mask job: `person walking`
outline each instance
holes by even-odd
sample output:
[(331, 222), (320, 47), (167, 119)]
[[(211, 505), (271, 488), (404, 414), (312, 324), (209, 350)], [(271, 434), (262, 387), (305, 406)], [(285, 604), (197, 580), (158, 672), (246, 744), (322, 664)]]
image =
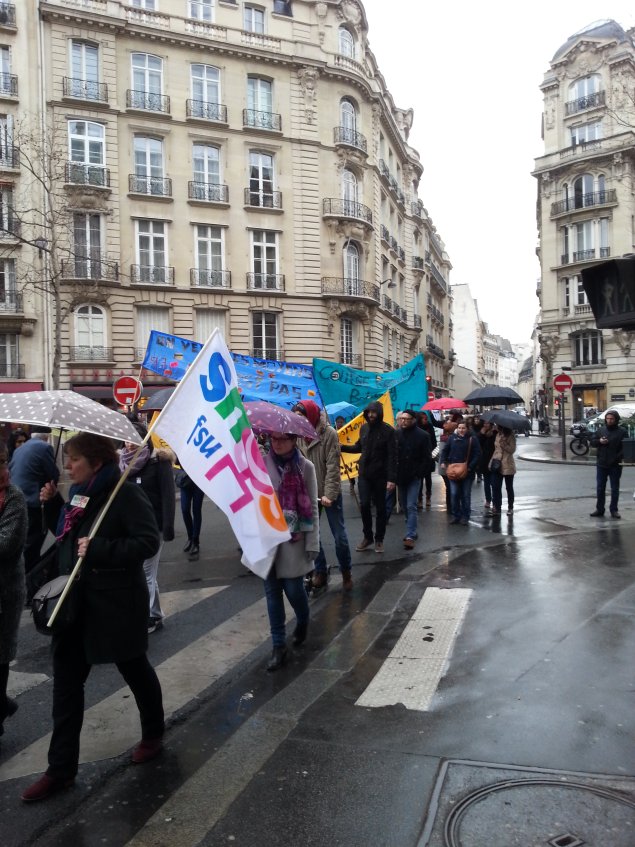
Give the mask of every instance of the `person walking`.
[(434, 427), (425, 411), (417, 412), (417, 426), (427, 434), (430, 442), (431, 453), (430, 460), (423, 474), (420, 487), (417, 508), (423, 510), (423, 490), (425, 485), (426, 500), (425, 505), (426, 510), (430, 510), (431, 506), (432, 482), (432, 474), (435, 469), (435, 461), (432, 457), (432, 453), (437, 446), (437, 439)]
[[(383, 421), (383, 407), (380, 402), (375, 401), (368, 404), (363, 413), (366, 422), (361, 427), (358, 441), (351, 445), (341, 445), (342, 452), (360, 453), (359, 466), (358, 486), (364, 538), (357, 544), (356, 551), (361, 552), (369, 549), (374, 544), (375, 553), (383, 553), (386, 524), (386, 491), (394, 491), (396, 484), (397, 463), (396, 456), (396, 437), (394, 428)], [(375, 505), (376, 521), (374, 534), (371, 503)]]
[(0, 445), (0, 737), (4, 732), (4, 720), (16, 712), (18, 706), (16, 701), (7, 696), (7, 689), (9, 674), (9, 665), (16, 655), (19, 626), (25, 599), (25, 583), (23, 553), (27, 532), (27, 509), (24, 496), (18, 487), (11, 484), (8, 466), (8, 455), (5, 447)]
[[(119, 466), (122, 473), (132, 464), (128, 479), (135, 484), (140, 485), (152, 505), (161, 536), (159, 549), (152, 557), (144, 561), (143, 565), (149, 594), (149, 619), (148, 630), (149, 634), (163, 627), (164, 614), (161, 608), (158, 581), (158, 569), (163, 543), (174, 539), (175, 497), (175, 487), (173, 471), (174, 454), (168, 449), (164, 448), (155, 449), (150, 440), (136, 456), (138, 445), (126, 442), (119, 456)], [(143, 440), (147, 435), (147, 427), (142, 423), (136, 421), (133, 425)]]
[(272, 641), (272, 654), (266, 670), (275, 673), (287, 660), (285, 612), (283, 595), (287, 597), (296, 615), (296, 625), (293, 637), (293, 644), (298, 646), (306, 640), (309, 621), (309, 609), (308, 598), (304, 584), (304, 576), (312, 567), (319, 550), (318, 486), (315, 469), (312, 463), (302, 455), (297, 446), (297, 435), (274, 431), (270, 438), (271, 448), (265, 458), (265, 464), (275, 490), (291, 536), (290, 540), (283, 542), (276, 548), (272, 565), (264, 584)]
[(513, 484), (516, 471), (514, 456), (516, 445), (515, 437), (511, 429), (498, 427), (493, 454), (488, 466), (491, 472), (492, 504), (491, 515), (500, 515), (502, 510), (502, 486), (504, 480), (507, 496), (507, 515), (513, 515), (514, 503), (514, 488)]
[[(313, 400), (302, 400), (294, 406), (293, 411), (307, 418), (317, 431), (316, 439), (303, 439), (299, 449), (313, 463), (317, 479), (319, 510), (319, 516), (324, 510), (335, 544), (335, 552), (342, 578), (344, 591), (352, 591), (353, 584), (351, 571), (352, 565), (350, 548), (344, 519), (340, 472), (340, 443), (335, 429), (329, 424), (325, 414)], [(328, 582), (328, 570), (323, 546), (320, 538), (318, 555), (314, 563), (314, 571), (311, 582), (313, 589), (318, 590), (326, 587)]]
[(188, 553), (188, 561), (198, 561), (200, 549), (200, 534), (202, 523), (202, 508), (204, 493), (191, 479), (184, 470), (180, 469), (176, 474), (176, 484), (180, 492), (180, 507), (187, 535), (187, 542), (182, 551)]
[(41, 493), (47, 518), (56, 532), (60, 574), (70, 574), (79, 556), (85, 558), (76, 585), (77, 616), (70, 627), (52, 636), (53, 687), (53, 730), (49, 746), (47, 771), (21, 794), (25, 802), (41, 801), (73, 784), (78, 768), (81, 730), (84, 716), (84, 686), (92, 665), (114, 663), (133, 693), (140, 715), (142, 738), (132, 751), (132, 763), (141, 764), (154, 758), (161, 752), (164, 729), (164, 716), (161, 687), (158, 678), (147, 657), (148, 592), (142, 563), (155, 554), (160, 544), (160, 536), (151, 504), (140, 486), (126, 481), (118, 491), (94, 537), (89, 539), (90, 530), (113, 491), (120, 476), (117, 454), (112, 440), (88, 433), (80, 433), (67, 441), (64, 447), (65, 464), (71, 483), (68, 502), (59, 511), (56, 484), (48, 481)]
[(620, 481), (622, 473), (623, 449), (623, 442), (628, 434), (624, 427), (619, 426), (620, 416), (617, 411), (612, 410), (606, 412), (603, 426), (591, 436), (591, 446), (597, 447), (596, 472), (596, 508), (589, 516), (594, 517), (603, 517), (605, 510), (605, 496), (607, 479), (610, 483), (611, 492), (609, 509), (612, 519), (620, 519), (620, 515), (618, 510)]
[(41, 548), (47, 534), (40, 501), (40, 491), (47, 482), (57, 483), (59, 476), (59, 470), (55, 462), (53, 449), (48, 443), (50, 429), (40, 426), (37, 431), (32, 431), (31, 438), (13, 453), (9, 466), (12, 483), (20, 489), (24, 495), (27, 506), (28, 522), (27, 537), (24, 552), (25, 571), (27, 575), (39, 560)]
[(493, 472), (489, 469), (489, 464), (494, 452), (495, 446), (496, 431), (493, 425), (489, 422), (483, 421), (477, 435), (481, 451), (481, 455), (477, 469), (477, 475), (480, 471), (483, 483), (483, 491), (485, 499), (484, 506), (486, 511), (491, 510), (492, 504), (492, 478)]
[(417, 504), (421, 481), (426, 470), (432, 461), (430, 439), (427, 433), (417, 426), (417, 412), (411, 409), (406, 409), (401, 414), (400, 427), (397, 431), (397, 487), (399, 494), (399, 501), (405, 513), (406, 534), (403, 540), (404, 549), (413, 549), (418, 535), (418, 523)]
[(8, 455), (9, 462), (10, 461), (16, 449), (24, 445), (28, 440), (28, 434), (21, 428), (17, 428), (12, 430), (7, 441)]
[(441, 451), (440, 468), (446, 472), (448, 464), (467, 463), (467, 474), (462, 480), (446, 479), (450, 486), (452, 517), (450, 523), (468, 526), (471, 510), (471, 493), (474, 477), (480, 456), (480, 448), (476, 436), (469, 434), (465, 422), (461, 421), (445, 443)]

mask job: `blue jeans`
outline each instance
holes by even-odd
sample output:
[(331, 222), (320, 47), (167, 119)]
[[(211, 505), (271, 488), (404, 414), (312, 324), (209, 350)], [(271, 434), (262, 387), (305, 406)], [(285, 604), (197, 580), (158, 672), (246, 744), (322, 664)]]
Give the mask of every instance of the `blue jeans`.
[(309, 605), (303, 576), (291, 578), (278, 578), (275, 574), (275, 565), (264, 583), (273, 647), (281, 647), (285, 645), (286, 641), (285, 612), (283, 596), (283, 591), (296, 614), (297, 624), (301, 626), (308, 623), (309, 617)]
[(416, 478), (405, 484), (399, 484), (398, 488), (399, 494), (399, 501), (405, 512), (406, 524), (406, 536), (413, 539), (417, 538), (418, 519), (417, 512), (417, 504), (421, 480)]
[(453, 517), (460, 520), (462, 519), (469, 520), (471, 511), (471, 491), (474, 478), (474, 474), (470, 473), (464, 480), (449, 480), (451, 496), (452, 511)]
[(188, 487), (180, 489), (180, 498), (181, 510), (188, 538), (194, 541), (198, 544), (202, 522), (202, 506), (204, 495), (203, 491), (194, 484), (190, 484)]
[[(326, 514), (329, 526), (335, 542), (335, 550), (340, 572), (351, 571), (351, 553), (344, 520), (342, 493), (329, 507), (322, 507)], [(327, 569), (326, 558), (320, 538), (320, 549), (314, 563), (314, 568), (316, 572), (326, 573)]]
[(605, 509), (605, 493), (607, 478), (610, 483), (611, 494), (610, 503), (610, 510), (611, 514), (618, 512), (618, 507), (620, 483), (622, 472), (622, 466), (618, 465), (608, 468), (597, 466), (596, 483), (597, 481), (597, 497), (596, 510), (603, 513)]

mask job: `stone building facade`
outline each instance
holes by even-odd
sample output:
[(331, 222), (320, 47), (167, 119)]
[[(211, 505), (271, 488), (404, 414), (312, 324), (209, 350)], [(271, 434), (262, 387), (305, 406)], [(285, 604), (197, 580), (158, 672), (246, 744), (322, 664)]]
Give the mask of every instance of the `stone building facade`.
[[(15, 308), (4, 308), (4, 368), (0, 334), (0, 391), (2, 379), (73, 388), (94, 397), (108, 397), (114, 377), (138, 372), (151, 328), (203, 341), (218, 326), (235, 353), (307, 363), (315, 356), (373, 371), (393, 370), (423, 351), (433, 390), (450, 388), (449, 258), (418, 192), (423, 164), (408, 140), (414, 112), (396, 107), (368, 44), (368, 24), (362, 3), (353, 0), (265, 0), (254, 4), (227, 0), (42, 0), (22, 0), (20, 4), (0, 3), (13, 16), (11, 26), (0, 25), (0, 56), (17, 80), (15, 91), (0, 91), (5, 149), (18, 149), (21, 159), (0, 174), (22, 232), (13, 241), (3, 225), (0, 263), (12, 265)], [(145, 383), (162, 381), (145, 373)]]
[(592, 24), (571, 37), (554, 55), (541, 87), (544, 94), (543, 128), (544, 154), (535, 163), (534, 175), (538, 181), (538, 201), (537, 205), (541, 275), (537, 289), (541, 309), (538, 332), (549, 410), (553, 409), (552, 378), (563, 369), (569, 370), (575, 384), (566, 417), (579, 417), (578, 412), (587, 407), (604, 408), (611, 403), (635, 397), (633, 333), (598, 330), (582, 285), (582, 269), (600, 261), (634, 251), (635, 187), (633, 180), (635, 161), (635, 48), (632, 31), (627, 33), (613, 20)]

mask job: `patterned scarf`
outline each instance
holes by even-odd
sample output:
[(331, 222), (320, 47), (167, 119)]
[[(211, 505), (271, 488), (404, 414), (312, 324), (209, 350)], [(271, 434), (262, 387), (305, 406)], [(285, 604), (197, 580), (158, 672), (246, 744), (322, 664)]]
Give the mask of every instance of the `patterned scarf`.
[(71, 505), (73, 499), (76, 495), (85, 496), (89, 494), (94, 497), (112, 489), (120, 475), (119, 467), (113, 463), (104, 466), (86, 483), (72, 485), (69, 492), (69, 498), (62, 509), (58, 522), (56, 534), (56, 538), (59, 542), (67, 535), (80, 520), (84, 513), (85, 507)]
[(278, 498), (293, 541), (299, 540), (302, 532), (313, 530), (313, 515), (312, 504), (304, 482), (303, 476), (300, 466), (300, 460), (301, 454), (296, 446), (289, 456), (279, 456), (272, 452), (275, 463), (281, 474), (281, 481), (277, 493)]
[[(132, 464), (130, 474), (133, 474), (141, 470), (150, 459), (152, 448), (150, 444), (146, 444)], [(126, 470), (137, 450), (136, 444), (130, 451), (124, 447), (120, 453), (119, 464), (119, 468), (122, 473)]]

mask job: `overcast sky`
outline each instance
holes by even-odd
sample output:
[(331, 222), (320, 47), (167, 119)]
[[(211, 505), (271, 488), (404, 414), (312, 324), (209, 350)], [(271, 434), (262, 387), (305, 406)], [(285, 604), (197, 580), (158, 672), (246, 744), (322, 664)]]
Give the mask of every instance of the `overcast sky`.
[(536, 256), (536, 182), (530, 171), (543, 150), (540, 134), (542, 98), (539, 88), (554, 52), (574, 33), (599, 19), (613, 18), (625, 29), (635, 26), (635, 2), (624, 0), (540, 0), (473, 3), (462, 0), (429, 3), (424, 0), (362, 0), (368, 16), (370, 45), (398, 108), (414, 108), (414, 121), (409, 143), (420, 153), (424, 171), (418, 192), (444, 242), (453, 266), (450, 279), (453, 284), (467, 283), (478, 302), (480, 315), (492, 331), (517, 343), (529, 340), (538, 307), (535, 291), (540, 268)]

